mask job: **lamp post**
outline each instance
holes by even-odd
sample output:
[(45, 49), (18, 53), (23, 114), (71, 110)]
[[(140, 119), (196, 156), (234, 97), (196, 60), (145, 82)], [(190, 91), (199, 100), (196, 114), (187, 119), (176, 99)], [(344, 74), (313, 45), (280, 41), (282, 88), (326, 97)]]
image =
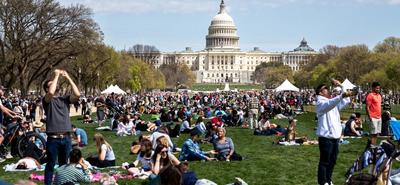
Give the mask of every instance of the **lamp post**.
[(78, 70), (78, 86), (80, 90), (81, 88), (81, 75), (82, 71), (80, 67)]
[(99, 76), (100, 75), (98, 71), (97, 73), (97, 88), (96, 93), (100, 91), (100, 87)]

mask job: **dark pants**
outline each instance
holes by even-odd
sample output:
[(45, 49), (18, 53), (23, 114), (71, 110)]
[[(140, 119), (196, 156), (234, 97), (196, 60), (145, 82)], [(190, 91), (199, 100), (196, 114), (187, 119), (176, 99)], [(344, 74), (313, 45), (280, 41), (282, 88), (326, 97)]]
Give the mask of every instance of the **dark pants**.
[(98, 168), (103, 168), (108, 167), (115, 166), (115, 160), (99, 160), (97, 156), (91, 156), (93, 157), (89, 157), (85, 159), (93, 166), (100, 167)]
[(67, 136), (63, 138), (54, 138), (48, 137), (47, 140), (46, 145), (47, 163), (45, 169), (45, 184), (47, 185), (51, 185), (52, 183), (53, 174), (55, 163), (56, 165), (56, 161), (58, 158), (58, 165), (61, 166), (68, 163), (67, 162), (69, 157), (69, 154), (72, 149), (71, 140), (70, 136)]
[(332, 176), (334, 167), (336, 163), (337, 158), (339, 151), (339, 139), (330, 139), (322, 137), (319, 137), (318, 140), (319, 141), (320, 159), (318, 169), (318, 184), (323, 185), (326, 183), (330, 184), (332, 180)]

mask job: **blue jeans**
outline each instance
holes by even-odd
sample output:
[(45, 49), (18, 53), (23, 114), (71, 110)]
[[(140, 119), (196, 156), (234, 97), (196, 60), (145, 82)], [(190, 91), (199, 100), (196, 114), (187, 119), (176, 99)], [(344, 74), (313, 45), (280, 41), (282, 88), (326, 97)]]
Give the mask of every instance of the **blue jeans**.
[(47, 163), (45, 169), (45, 185), (52, 185), (54, 167), (56, 163), (57, 158), (58, 160), (58, 165), (61, 166), (68, 163), (67, 162), (69, 157), (69, 154), (72, 149), (71, 139), (69, 135), (63, 138), (54, 138), (48, 137), (47, 140), (46, 145)]
[(153, 173), (149, 175), (149, 185), (160, 185), (161, 183), (160, 176)]
[(330, 184), (332, 181), (332, 176), (334, 167), (336, 163), (337, 158), (339, 151), (339, 139), (330, 139), (322, 137), (319, 137), (318, 142), (319, 140), (320, 159), (318, 169), (318, 184), (323, 185), (326, 183)]

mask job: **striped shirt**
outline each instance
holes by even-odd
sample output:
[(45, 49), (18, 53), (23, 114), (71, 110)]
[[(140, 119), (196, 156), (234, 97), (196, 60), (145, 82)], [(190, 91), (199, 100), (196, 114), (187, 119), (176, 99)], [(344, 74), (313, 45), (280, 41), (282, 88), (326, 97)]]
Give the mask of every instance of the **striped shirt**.
[(234, 151), (234, 145), (232, 139), (226, 136), (225, 141), (226, 142), (220, 143), (218, 139), (213, 143), (214, 147), (214, 150), (218, 152), (218, 158), (224, 158), (224, 159), (229, 155), (231, 151)]
[(84, 172), (83, 170), (76, 167), (72, 164), (67, 164), (62, 166), (57, 169), (55, 175), (55, 179), (54, 184), (57, 185), (62, 185), (69, 182), (76, 183), (90, 183), (90, 178), (88, 174), (89, 172), (90, 171), (86, 169)]
[(249, 104), (250, 102), (250, 109), (258, 109), (259, 107), (259, 101), (257, 97), (253, 97), (252, 99), (251, 97)]

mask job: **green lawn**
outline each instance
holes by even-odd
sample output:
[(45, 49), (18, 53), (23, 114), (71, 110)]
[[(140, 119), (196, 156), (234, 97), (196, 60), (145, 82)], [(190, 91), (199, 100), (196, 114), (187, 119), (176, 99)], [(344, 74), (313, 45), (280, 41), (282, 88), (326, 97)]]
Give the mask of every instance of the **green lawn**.
[[(273, 136), (253, 136), (252, 131), (247, 129), (235, 128), (227, 128), (227, 136), (233, 139), (237, 152), (243, 156), (245, 160), (238, 162), (190, 162), (190, 168), (196, 172), (199, 178), (205, 178), (223, 185), (232, 182), (235, 177), (240, 177), (246, 181), (249, 185), (263, 185), (306, 184), (304, 185), (317, 184), (316, 176), (319, 157), (319, 153), (318, 146), (280, 146), (272, 145), (272, 141), (279, 139)], [(354, 161), (362, 152), (367, 141), (367, 137), (362, 139), (349, 139), (350, 144), (340, 146), (340, 153), (334, 173), (334, 184), (343, 184), (345, 179), (344, 174)], [(135, 156), (129, 154), (129, 149), (131, 142), (137, 137), (116, 137), (112, 132), (102, 132), (113, 147), (117, 157), (117, 164), (119, 165), (123, 162), (130, 162), (134, 160)], [(315, 113), (308, 113), (297, 117), (298, 121), (298, 126), (297, 128), (299, 135), (304, 135), (316, 139), (314, 130), (315, 124), (314, 119)], [(92, 137), (95, 132), (95, 125), (82, 125), (73, 117), (73, 122), (80, 127), (85, 128), (88, 133), (90, 140), (89, 146), (83, 150), (84, 155), (95, 152), (95, 147), (92, 141)], [(28, 173), (19, 172), (7, 173), (3, 171), (0, 174), (0, 179), (15, 183), (18, 179), (28, 179)], [(146, 181), (136, 180), (120, 181), (119, 184), (146, 184)], [(180, 147), (188, 135), (182, 135), (181, 137), (172, 139)], [(283, 120), (274, 120), (272, 121), (286, 127), (287, 123)], [(202, 149), (207, 150), (212, 148), (212, 144), (203, 144)], [(7, 163), (16, 161), (16, 159), (0, 163), (0, 168)]]

